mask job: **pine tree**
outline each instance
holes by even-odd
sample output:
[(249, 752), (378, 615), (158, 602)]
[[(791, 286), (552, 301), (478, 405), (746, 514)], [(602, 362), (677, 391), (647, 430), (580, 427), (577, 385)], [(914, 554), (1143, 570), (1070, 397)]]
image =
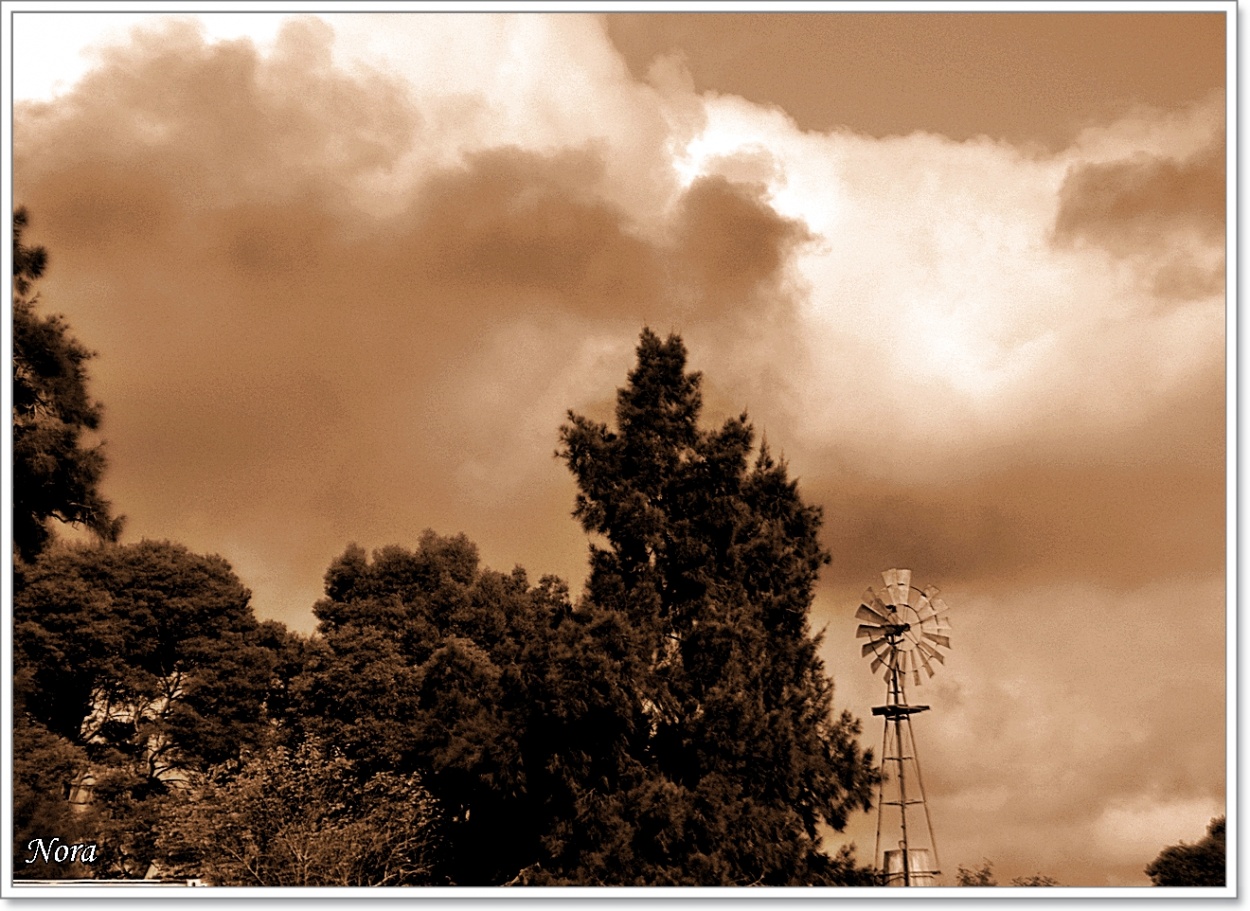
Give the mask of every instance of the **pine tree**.
[(41, 315), (36, 308), (38, 296), (28, 296), (34, 281), (42, 276), (48, 260), (45, 248), (23, 244), (23, 233), (28, 221), (26, 210), (18, 208), (13, 216), (13, 539), (16, 552), (24, 561), (31, 561), (46, 547), (52, 536), (49, 520), (83, 526), (105, 540), (117, 540), (122, 520), (113, 516), (110, 502), (100, 494), (99, 485), (106, 464), (101, 444), (89, 445), (88, 435), (99, 429), (102, 408), (87, 392), (86, 362), (95, 355), (71, 335), (67, 322), (59, 314)]
[(600, 821), (578, 838), (578, 856), (563, 859), (569, 880), (652, 885), (836, 884), (844, 867), (822, 851), (818, 829), (823, 823), (841, 830), (854, 806), (868, 808), (875, 779), (870, 753), (860, 752), (856, 719), (832, 712), (832, 688), (807, 622), (819, 570), (831, 558), (819, 543), (820, 509), (804, 503), (784, 464), (762, 446), (753, 460), (754, 433), (745, 413), (710, 431), (699, 428), (701, 376), (686, 371), (686, 350), (677, 335), (664, 340), (646, 329), (638, 347), (638, 363), (617, 395), (616, 430), (570, 412), (560, 452), (580, 486), (574, 515), (600, 543), (592, 545), (588, 600), (595, 608), (625, 617), (635, 637), (636, 686), (645, 719), (642, 736), (631, 746), (632, 774), (622, 774), (611, 795), (587, 794), (583, 815)]

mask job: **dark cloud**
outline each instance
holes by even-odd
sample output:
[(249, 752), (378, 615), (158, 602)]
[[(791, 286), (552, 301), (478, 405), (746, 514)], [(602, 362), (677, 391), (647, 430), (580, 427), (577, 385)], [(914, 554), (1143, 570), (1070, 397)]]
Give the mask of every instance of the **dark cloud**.
[(809, 231), (800, 223), (781, 217), (763, 202), (765, 187), (731, 182), (723, 177), (706, 177), (696, 180), (683, 197), (677, 219), (677, 251), (683, 277), (699, 292), (709, 297), (708, 305), (725, 310), (778, 279), (784, 262), (801, 242), (813, 239)]
[(550, 299), (559, 308), (588, 315), (623, 316), (664, 297), (662, 251), (631, 233), (622, 213), (595, 193), (604, 171), (598, 156), (586, 151), (541, 156), (514, 149), (497, 149), (472, 156), (464, 168), (435, 175), (426, 184), (414, 206), (412, 222), (392, 240), (409, 248), (392, 254), (421, 261), (426, 282), (521, 300), (534, 293)]
[(1077, 444), (1052, 448), (1036, 443), (970, 452), (942, 483), (866, 475), (861, 468), (811, 477), (806, 485), (810, 495), (826, 505), (825, 538), (836, 557), (827, 577), (839, 581), (863, 578), (891, 565), (922, 566), (941, 576), (993, 581), (1001, 585), (1035, 584), (1052, 577), (1096, 580), (1107, 585), (1128, 586), (1175, 573), (1218, 571), (1224, 564), (1224, 432), (1225, 410), (1222, 375), (1209, 375), (1185, 392), (1189, 407), (1163, 405), (1135, 428), (1117, 434), (1091, 433)]
[(1223, 141), (1217, 141), (1183, 160), (1144, 153), (1113, 162), (1081, 165), (1070, 170), (1060, 191), (1060, 205), (1054, 226), (1057, 241), (1086, 238), (1114, 250), (1131, 252), (1166, 232), (1189, 227), (1207, 238), (1223, 238), (1225, 223), (1225, 151)]
[(1184, 301), (1210, 297), (1226, 293), (1227, 271), (1223, 256), (1210, 257), (1214, 262), (1200, 262), (1181, 254), (1172, 253), (1158, 263), (1151, 280), (1150, 291), (1163, 301)]
[(1225, 266), (1221, 256), (1195, 260), (1190, 250), (1194, 241), (1219, 252), (1223, 247), (1226, 222), (1226, 167), (1224, 142), (1220, 133), (1207, 147), (1182, 160), (1143, 152), (1117, 161), (1079, 165), (1069, 170), (1060, 191), (1060, 200), (1052, 237), (1057, 245), (1093, 244), (1121, 257), (1151, 258), (1151, 290), (1160, 298), (1175, 300), (1195, 299), (1217, 293), (1223, 288)]

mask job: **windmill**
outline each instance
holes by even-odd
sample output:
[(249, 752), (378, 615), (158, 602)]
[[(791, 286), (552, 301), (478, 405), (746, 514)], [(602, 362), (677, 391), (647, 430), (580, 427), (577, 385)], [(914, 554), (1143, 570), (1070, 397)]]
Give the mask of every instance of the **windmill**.
[[(948, 610), (934, 585), (922, 590), (911, 585), (911, 570), (893, 569), (881, 573), (886, 587), (879, 593), (869, 587), (855, 616), (863, 622), (857, 627), (857, 637), (869, 639), (861, 650), (862, 657), (872, 656), (871, 669), (874, 674), (881, 670), (887, 685), (886, 705), (872, 707), (872, 714), (884, 716), (882, 759), (883, 767), (878, 796), (878, 822), (874, 860), (880, 860), (886, 885), (931, 885), (940, 871), (911, 722), (911, 715), (928, 710), (929, 706), (907, 704), (905, 688), (909, 680), (920, 686), (922, 669), (929, 679), (935, 674), (934, 662), (944, 665), (945, 659), (940, 650), (950, 648)], [(899, 835), (898, 850), (880, 851), (885, 806), (898, 806)], [(913, 846), (924, 841), (908, 833), (908, 810), (918, 806), (924, 817), (928, 835), (927, 848)], [(909, 796), (908, 787), (913, 779), (920, 797)], [(894, 763), (894, 775), (886, 774)]]

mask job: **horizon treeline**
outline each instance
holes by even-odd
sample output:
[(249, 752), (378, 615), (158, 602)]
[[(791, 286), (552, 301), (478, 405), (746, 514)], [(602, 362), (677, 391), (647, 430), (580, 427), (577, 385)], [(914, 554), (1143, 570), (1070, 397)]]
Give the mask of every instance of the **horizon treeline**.
[[(820, 509), (803, 501), (783, 462), (758, 445), (746, 414), (703, 429), (700, 373), (689, 371), (683, 340), (643, 330), (610, 427), (572, 412), (558, 431), (559, 455), (578, 482), (572, 514), (591, 538), (589, 579), (576, 601), (561, 578), (489, 570), (465, 535), (421, 532), (414, 546), (389, 545), (369, 553), (353, 543), (328, 567), (311, 637), (255, 617), (247, 590), (226, 561), (168, 541), (119, 542), (122, 520), (98, 489), (107, 461), (98, 433), (103, 409), (88, 392), (88, 351), (60, 316), (41, 314), (33, 287), (48, 263), (46, 250), (23, 245), (24, 209), (14, 215), (14, 868), (16, 878), (199, 878), (211, 884), (267, 886), (456, 885), (708, 886), (872, 884), (874, 874), (846, 847), (830, 855), (822, 845), (822, 830), (842, 831), (852, 810), (869, 808), (878, 775), (852, 715), (833, 712), (833, 688), (808, 621), (817, 574), (830, 557), (819, 542)], [(56, 522), (90, 529), (97, 544), (57, 542)], [(52, 840), (83, 847), (62, 863), (48, 862)]]

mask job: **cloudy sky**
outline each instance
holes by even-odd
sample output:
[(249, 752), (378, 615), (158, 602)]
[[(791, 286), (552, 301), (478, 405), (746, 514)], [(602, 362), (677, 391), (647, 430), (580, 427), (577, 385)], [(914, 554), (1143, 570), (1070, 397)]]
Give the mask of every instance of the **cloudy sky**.
[[(1226, 565), (1225, 4), (1205, 13), (468, 14), (201, 15), (17, 12), (13, 18), (13, 201), (30, 209), (29, 239), (51, 253), (41, 295), (99, 355), (91, 367), (111, 463), (104, 490), (128, 518), (126, 539), (168, 538), (227, 557), (253, 593), (256, 612), (309, 632), (324, 569), (348, 545), (414, 544), (424, 528), (468, 534), (489, 566), (584, 579), (587, 539), (571, 516), (575, 485), (553, 453), (567, 408), (607, 418), (643, 326), (681, 333), (704, 380), (707, 422), (746, 410), (825, 514), (826, 568), (813, 617), (841, 707), (866, 719), (865, 740), (879, 750), (882, 683), (859, 658), (854, 615), (861, 591), (894, 565), (942, 587), (953, 610), (954, 652), (921, 697), (934, 708), (915, 722), (943, 868), (993, 861), (1000, 881), (1041, 871), (1074, 886), (1147, 885), (1142, 869), (1166, 843), (1197, 840), (1225, 804)], [(833, 838), (873, 851), (875, 811)]]

